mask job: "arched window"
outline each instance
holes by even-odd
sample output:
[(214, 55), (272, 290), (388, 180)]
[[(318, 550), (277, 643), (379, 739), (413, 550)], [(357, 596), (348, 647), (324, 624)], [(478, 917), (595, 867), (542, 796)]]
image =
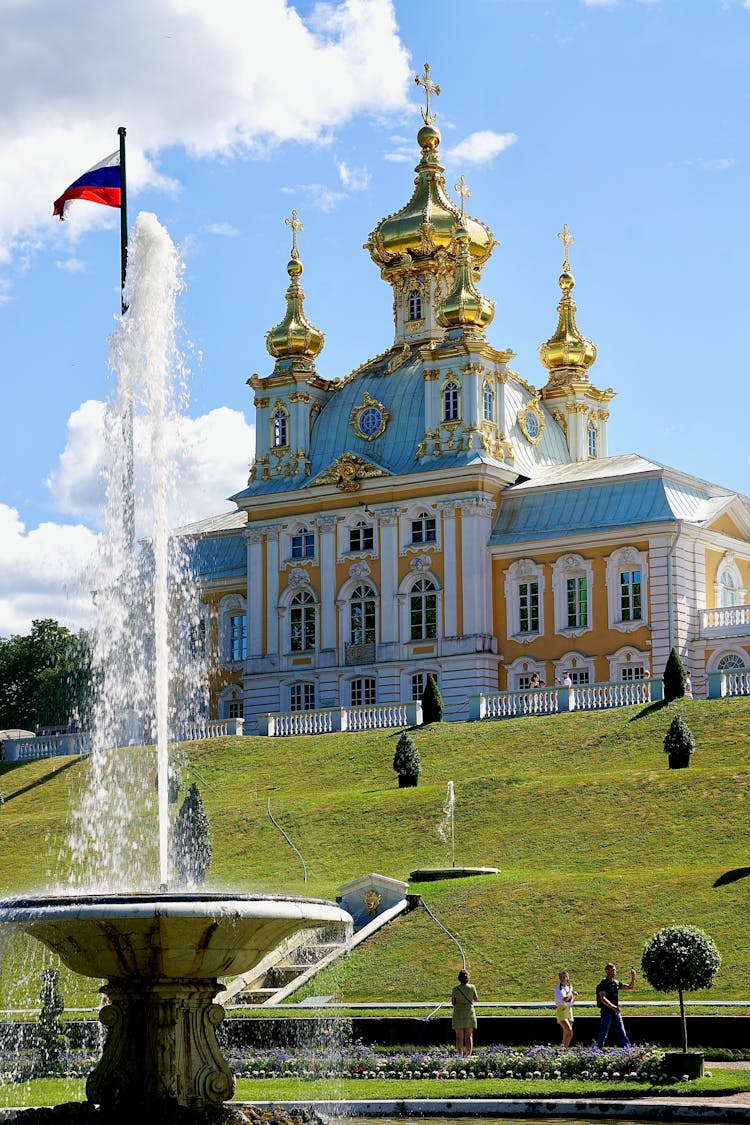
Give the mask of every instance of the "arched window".
[(747, 667), (742, 658), (737, 654), (732, 653), (721, 657), (717, 665), (717, 670), (721, 672), (727, 672), (743, 670)]
[(459, 385), (454, 381), (448, 381), (443, 388), (443, 421), (454, 421), (459, 419)]
[(360, 585), (354, 590), (351, 600), (351, 612), (350, 641), (352, 645), (375, 644), (376, 601), (374, 591), (368, 585)]
[(716, 603), (719, 607), (726, 608), (744, 604), (746, 591), (743, 586), (742, 575), (736, 563), (733, 553), (728, 552), (721, 561), (717, 570), (715, 587)]
[(593, 419), (589, 419), (587, 430), (588, 442), (588, 453), (589, 457), (593, 458), (597, 457), (598, 449), (598, 432), (597, 427)]
[(292, 684), (290, 688), (290, 711), (294, 712), (314, 710), (316, 705), (315, 694), (315, 684), (306, 682)]
[(410, 291), (408, 299), (408, 321), (414, 321), (422, 318), (422, 299), (419, 289), (416, 288)]
[(488, 422), (494, 422), (494, 393), (492, 387), (486, 381), (483, 385), (483, 419)]
[(410, 596), (410, 637), (412, 641), (417, 640), (436, 638), (437, 634), (437, 593), (435, 584), (431, 578), (420, 578), (413, 587)]
[(300, 591), (291, 598), (290, 619), (290, 647), (292, 652), (301, 652), (314, 650), (316, 645), (316, 615), (314, 599), (310, 591)]
[(288, 419), (286, 411), (282, 408), (278, 408), (271, 417), (272, 437), (272, 447), (285, 447), (288, 443), (288, 439), (287, 435), (288, 427)]
[(305, 526), (293, 534), (291, 538), (291, 550), (292, 558), (296, 559), (301, 558), (310, 558), (314, 557), (315, 551), (315, 540), (314, 533)]
[(432, 543), (436, 542), (436, 520), (434, 516), (430, 516), (427, 511), (422, 511), (418, 515), (411, 523), (411, 542), (416, 544), (419, 543)]

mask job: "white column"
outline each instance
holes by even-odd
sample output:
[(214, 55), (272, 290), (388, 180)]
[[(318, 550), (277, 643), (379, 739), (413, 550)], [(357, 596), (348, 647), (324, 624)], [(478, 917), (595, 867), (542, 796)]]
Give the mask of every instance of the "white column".
[(320, 624), (320, 652), (335, 651), (336, 645), (336, 632), (335, 585), (336, 581), (335, 560), (335, 538), (336, 516), (321, 516), (316, 521), (319, 538), (321, 589)]
[(398, 620), (397, 588), (398, 584), (399, 532), (398, 508), (378, 510), (379, 526), (380, 592), (381, 620), (380, 625), (380, 643), (384, 645), (396, 643), (399, 637)]
[(248, 637), (248, 656), (259, 656), (263, 654), (262, 622), (263, 618), (263, 565), (262, 530), (257, 528), (250, 528), (245, 531), (247, 546), (247, 615)]
[(493, 504), (485, 498), (479, 497), (459, 502), (462, 515), (462, 570), (463, 604), (463, 635), (492, 634), (492, 609), (490, 592), (491, 586), (489, 573), (490, 559), (487, 549), (490, 535)]
[(457, 602), (458, 598), (457, 579), (456, 532), (455, 521), (455, 505), (452, 501), (437, 506), (442, 509), (443, 517), (442, 542), (443, 546), (444, 586), (443, 603), (443, 637), (455, 637), (458, 631), (457, 616)]
[(267, 655), (277, 654), (279, 650), (279, 633), (277, 612), (279, 593), (279, 528), (275, 526), (270, 526), (263, 529), (266, 535), (266, 618), (267, 640)]

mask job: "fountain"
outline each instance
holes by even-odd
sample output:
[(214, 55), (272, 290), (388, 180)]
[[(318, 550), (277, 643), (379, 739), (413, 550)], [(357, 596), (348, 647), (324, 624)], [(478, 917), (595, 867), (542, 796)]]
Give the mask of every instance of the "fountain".
[[(169, 726), (180, 718), (180, 697), (193, 704), (197, 694), (185, 682), (191, 659), (174, 651), (170, 596), (183, 610), (193, 596), (179, 545), (169, 540), (167, 512), (167, 423), (175, 371), (179, 374), (174, 312), (180, 261), (168, 235), (152, 215), (142, 213), (136, 221), (130, 254), (125, 313), (113, 338), (110, 361), (118, 371), (118, 417), (124, 424), (110, 428), (115, 457), (108, 484), (108, 517), (103, 537), (105, 566), (97, 579), (97, 642), (102, 683), (91, 766), (91, 791), (75, 822), (72, 885), (45, 896), (21, 896), (0, 901), (0, 924), (19, 929), (50, 947), (73, 972), (107, 981), (102, 989), (107, 1001), (99, 1016), (107, 1032), (101, 1060), (86, 1082), (87, 1100), (110, 1117), (142, 1107), (221, 1116), (223, 1103), (233, 1095), (236, 1082), (219, 1049), (215, 1030), (225, 1014), (215, 998), (222, 988), (218, 977), (245, 973), (288, 936), (302, 929), (347, 924), (351, 916), (332, 903), (315, 899), (170, 890), (169, 807)], [(146, 718), (157, 749), (157, 816), (142, 778), (135, 794), (126, 792), (115, 747), (126, 708)], [(132, 452), (133, 410), (140, 401), (149, 418), (151, 479), (144, 490), (153, 500), (153, 518), (146, 566), (135, 550)], [(149, 831), (158, 838), (158, 872), (150, 870)], [(179, 694), (173, 685), (178, 670), (182, 681)]]

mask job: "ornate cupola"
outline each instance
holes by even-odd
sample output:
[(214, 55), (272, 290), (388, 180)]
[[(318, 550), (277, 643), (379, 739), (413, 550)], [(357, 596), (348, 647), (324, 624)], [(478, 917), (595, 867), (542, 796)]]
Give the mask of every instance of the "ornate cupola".
[(570, 271), (569, 248), (574, 242), (566, 222), (558, 237), (564, 244), (563, 268), (558, 281), (563, 296), (557, 306), (558, 322), (555, 332), (539, 349), (541, 363), (549, 372), (547, 383), (540, 393), (565, 431), (571, 456), (578, 461), (607, 455), (607, 421), (609, 414), (606, 406), (616, 393), (610, 388), (604, 391), (597, 390), (590, 381), (589, 370), (597, 358), (597, 346), (581, 334), (576, 322), (576, 306), (571, 295), (576, 280)]
[(266, 348), (276, 361), (275, 373), (284, 372), (295, 362), (308, 368), (312, 367), (324, 344), (324, 334), (309, 322), (304, 311), (304, 293), (299, 280), (303, 272), (297, 245), (297, 233), (305, 228), (298, 219), (296, 210), (292, 210), (291, 218), (285, 219), (285, 223), (291, 227), (293, 241), (290, 261), (287, 266), (290, 283), (286, 293), (287, 310), (283, 320), (266, 334)]
[(465, 222), (465, 200), (470, 194), (462, 175), (456, 189), (462, 197), (460, 224), (455, 232), (456, 259), (455, 276), (450, 290), (438, 307), (436, 317), (439, 324), (448, 330), (451, 338), (475, 338), (483, 336), (484, 331), (494, 318), (495, 310), (494, 302), (480, 294), (474, 280), (474, 270), (470, 248), (471, 238)]
[(463, 215), (447, 192), (438, 150), (441, 138), (431, 107), (431, 96), (440, 94), (440, 86), (434, 85), (427, 62), (423, 74), (415, 78), (416, 83), (424, 88), (427, 106), (421, 112), (424, 123), (417, 136), (422, 156), (415, 169), (416, 175), (414, 191), (408, 203), (400, 210), (380, 221), (364, 246), (381, 270), (381, 275), (394, 289), (395, 346), (439, 340), (444, 335), (436, 317), (437, 305), (445, 296), (452, 282), (457, 256), (455, 236), (458, 225), (463, 225), (468, 236), (469, 259), (473, 276), (477, 280), (496, 243), (491, 230), (481, 221)]
[(304, 311), (304, 293), (299, 282), (303, 269), (297, 245), (297, 234), (304, 228), (294, 209), (284, 223), (292, 229), (292, 248), (287, 270), (290, 282), (286, 292), (287, 311), (281, 322), (266, 334), (266, 348), (275, 361), (272, 374), (264, 378), (254, 374), (247, 382), (255, 390), (256, 426), (256, 456), (250, 479), (309, 474), (309, 449), (311, 432), (317, 416), (336, 385), (319, 377), (315, 367), (315, 359), (323, 348), (324, 334), (309, 321)]

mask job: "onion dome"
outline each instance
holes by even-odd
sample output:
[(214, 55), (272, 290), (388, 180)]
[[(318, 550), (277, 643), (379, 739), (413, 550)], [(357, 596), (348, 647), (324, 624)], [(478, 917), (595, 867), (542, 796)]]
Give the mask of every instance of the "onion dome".
[(584, 337), (577, 327), (575, 316), (576, 306), (571, 295), (576, 280), (570, 271), (568, 256), (568, 249), (574, 240), (569, 234), (567, 224), (558, 236), (565, 244), (563, 271), (559, 278), (562, 297), (557, 307), (558, 315), (558, 325), (552, 337), (539, 347), (540, 362), (550, 371), (550, 378), (558, 381), (574, 372), (583, 378), (588, 378), (588, 369), (596, 361), (597, 349), (595, 344)]
[[(430, 95), (441, 91), (430, 79), (429, 64), (425, 64), (425, 75), (415, 80), (426, 89), (427, 110), (421, 110), (424, 124), (416, 136), (422, 155), (416, 169), (415, 189), (409, 202), (399, 211), (380, 221), (365, 245), (376, 263), (383, 268), (409, 254), (417, 262), (430, 258), (440, 250), (450, 250), (460, 218), (459, 209), (447, 193), (438, 151), (441, 136), (430, 108)], [(481, 222), (466, 216), (465, 225), (470, 241), (469, 248), (475, 267), (481, 268), (489, 258), (495, 243), (491, 229)]]
[(473, 270), (470, 246), (470, 235), (465, 225), (461, 225), (455, 233), (455, 240), (457, 248), (456, 259), (456, 270), (453, 285), (438, 309), (437, 320), (440, 325), (449, 329), (463, 328), (481, 332), (491, 323), (495, 313), (494, 302), (480, 294), (473, 279)]
[(299, 258), (296, 239), (298, 231), (304, 229), (302, 223), (297, 218), (297, 213), (293, 209), (291, 219), (286, 219), (285, 223), (293, 228), (293, 244), (291, 258), (287, 266), (290, 284), (286, 292), (287, 309), (284, 317), (280, 323), (266, 334), (266, 348), (276, 360), (301, 358), (312, 362), (321, 351), (324, 341), (324, 334), (307, 320), (303, 307), (304, 293), (299, 280), (304, 269)]

